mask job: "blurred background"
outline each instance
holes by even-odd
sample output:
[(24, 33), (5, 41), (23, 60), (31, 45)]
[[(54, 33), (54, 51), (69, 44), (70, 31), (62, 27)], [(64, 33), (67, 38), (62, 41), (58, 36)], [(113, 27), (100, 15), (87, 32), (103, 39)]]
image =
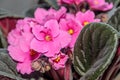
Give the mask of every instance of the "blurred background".
[(38, 0), (0, 0), (0, 8), (3, 9), (7, 10), (12, 13), (20, 15), (25, 15), (25, 12), (29, 9), (35, 6), (36, 6), (36, 5), (38, 2)]

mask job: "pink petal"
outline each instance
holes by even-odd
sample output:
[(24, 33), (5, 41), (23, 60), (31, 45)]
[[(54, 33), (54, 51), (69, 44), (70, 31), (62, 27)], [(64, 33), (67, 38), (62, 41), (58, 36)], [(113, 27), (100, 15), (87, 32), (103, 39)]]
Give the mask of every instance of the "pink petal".
[(82, 23), (85, 21), (89, 21), (87, 22), (92, 21), (94, 21), (92, 20), (96, 17), (95, 16), (94, 12), (93, 12), (89, 10), (84, 13), (80, 12), (79, 11), (76, 15), (76, 20), (77, 20)]
[(64, 19), (61, 19), (59, 25), (60, 25), (60, 29), (66, 31), (69, 29), (69, 28), (66, 23), (68, 22)]
[(8, 43), (12, 45), (17, 45), (19, 41), (20, 35), (20, 33), (15, 30), (12, 30), (8, 35), (7, 40), (8, 38)]
[(103, 5), (96, 7), (98, 6), (94, 7), (92, 8), (94, 9), (104, 11), (106, 11), (112, 9), (113, 5), (113, 3), (109, 4), (107, 3)]
[(32, 33), (26, 32), (22, 33), (22, 35), (23, 37), (27, 43), (30, 43), (33, 38), (34, 37)]
[(57, 21), (55, 20), (50, 20), (46, 22), (44, 26), (48, 29), (52, 30), (51, 31), (52, 36), (55, 37), (59, 34), (59, 26)]
[(43, 23), (43, 20), (47, 14), (48, 14), (46, 10), (42, 8), (37, 8), (34, 14), (35, 18), (39, 21), (37, 22)]
[(112, 9), (113, 5), (111, 2), (110, 5), (107, 1), (106, 3), (105, 0), (97, 0), (97, 4), (92, 0), (87, 0), (90, 6), (90, 8), (94, 9), (92, 10), (97, 10), (106, 11)]
[(62, 7), (57, 11), (55, 16), (58, 21), (59, 19), (65, 16), (67, 9), (64, 7)]
[(69, 45), (70, 48), (73, 48), (77, 39), (77, 38), (79, 34), (79, 32), (75, 33), (73, 36), (72, 34), (72, 39)]
[(69, 4), (73, 4), (74, 2), (74, 0), (64, 0), (62, 1)]
[(67, 47), (65, 46), (69, 46), (68, 45), (71, 41), (71, 36), (66, 32), (61, 30), (60, 33), (59, 38), (57, 39), (60, 43), (62, 48)]
[(81, 4), (80, 3), (84, 1), (85, 0), (74, 0), (77, 5)]
[(23, 52), (23, 50), (22, 52), (18, 46), (14, 47), (15, 46), (8, 46), (8, 50), (11, 57), (15, 60), (21, 62), (23, 62), (26, 57), (28, 54)]
[(31, 65), (31, 61), (29, 59), (25, 59), (25, 61), (21, 63), (18, 63), (17, 66), (17, 71), (18, 71), (23, 74), (28, 73), (26, 74), (30, 74), (32, 71)]
[[(56, 70), (60, 69), (65, 67), (65, 64), (68, 59), (68, 56), (62, 53), (60, 55), (56, 55), (52, 58), (49, 58), (49, 62), (53, 65), (51, 66)], [(59, 62), (57, 63), (52, 60), (56, 59), (57, 56), (63, 56), (65, 57), (61, 58)]]
[(35, 36), (38, 40), (44, 40), (44, 38), (45, 34), (43, 33), (44, 27), (42, 26), (36, 26), (34, 27), (33, 27), (32, 31)]
[(24, 52), (28, 52), (29, 50), (29, 44), (24, 40), (26, 39), (22, 38), (20, 40), (20, 44), (19, 44), (22, 51)]
[(48, 45), (49, 49), (48, 47), (48, 52), (44, 54), (45, 56), (50, 57), (56, 56), (55, 55), (57, 52), (58, 54), (61, 48), (60, 42), (56, 41), (58, 40), (53, 40), (55, 41), (49, 43)]
[(48, 52), (48, 46), (45, 41), (39, 41), (34, 38), (31, 42), (30, 47), (32, 49), (38, 52), (45, 53), (43, 52)]

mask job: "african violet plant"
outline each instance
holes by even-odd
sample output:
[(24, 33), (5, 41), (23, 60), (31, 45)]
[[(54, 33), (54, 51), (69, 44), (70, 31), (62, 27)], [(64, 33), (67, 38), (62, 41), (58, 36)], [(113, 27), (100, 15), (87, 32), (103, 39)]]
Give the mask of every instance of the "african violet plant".
[(39, 0), (37, 6), (27, 11), (26, 15), (22, 16), (14, 15), (7, 13), (7, 14), (1, 10), (0, 15), (1, 36), (0, 69), (0, 75), (9, 78), (7, 79), (20, 80), (120, 80), (120, 49), (119, 45), (120, 31), (120, 7), (119, 9), (120, 1), (118, 0), (62, 0)]

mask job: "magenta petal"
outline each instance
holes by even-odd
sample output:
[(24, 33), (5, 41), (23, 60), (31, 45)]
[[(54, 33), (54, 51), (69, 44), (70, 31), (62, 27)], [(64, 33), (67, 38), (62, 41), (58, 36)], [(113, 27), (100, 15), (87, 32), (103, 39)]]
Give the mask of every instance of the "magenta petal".
[(85, 0), (74, 0), (77, 5), (81, 4), (80, 3), (84, 1)]
[(72, 48), (73, 48), (78, 36), (80, 31), (76, 33), (72, 36), (72, 39), (69, 45), (71, 49)]
[(29, 50), (29, 44), (26, 43), (28, 42), (24, 41), (26, 40), (22, 38), (21, 40), (20, 38), (20, 47), (23, 52), (28, 52)]
[(95, 17), (95, 16), (94, 12), (93, 12), (89, 10), (87, 11), (84, 13), (83, 13), (79, 11), (76, 15), (76, 20), (77, 20), (82, 23), (85, 21), (93, 21)]
[(68, 4), (73, 4), (74, 2), (74, 0), (64, 0), (62, 1)]
[(32, 33), (28, 32), (25, 33), (25, 32), (21, 35), (23, 35), (23, 39), (25, 39), (25, 41), (29, 44), (33, 38), (34, 37)]
[(47, 46), (45, 41), (38, 41), (38, 40), (34, 38), (31, 42), (30, 47), (32, 49), (38, 52), (39, 52), (43, 53), (48, 51), (48, 44)]
[(62, 48), (67, 47), (65, 46), (69, 46), (68, 45), (71, 41), (71, 35), (70, 35), (66, 32), (61, 30), (60, 33), (58, 40), (60, 43)]
[(58, 20), (65, 15), (65, 14), (67, 10), (65, 7), (62, 7), (57, 11), (55, 16), (57, 20)]
[[(113, 6), (113, 3), (111, 3), (110, 4), (108, 2), (105, 2), (105, 0), (97, 0), (96, 2), (92, 0), (87, 0), (88, 3), (89, 3), (91, 9), (95, 10), (106, 11), (112, 9)], [(96, 3), (97, 2), (97, 3)]]
[(20, 33), (15, 30), (12, 30), (8, 35), (7, 39), (8, 39), (9, 44), (14, 45), (18, 45), (19, 39), (20, 37)]
[[(51, 66), (56, 70), (60, 69), (65, 67), (65, 64), (68, 59), (68, 56), (62, 53), (60, 54), (53, 56), (55, 57), (49, 58), (49, 62), (53, 65)], [(53, 60), (57, 58), (59, 56), (63, 56), (65, 57), (61, 57), (59, 62), (57, 62), (57, 63), (53, 61)]]
[[(111, 4), (109, 4), (107, 3), (99, 7), (97, 7), (95, 8), (96, 10), (106, 11), (112, 9), (113, 6), (112, 2)], [(93, 9), (94, 9), (94, 8)]]
[(37, 26), (33, 27), (33, 30), (32, 31), (35, 36), (38, 40), (44, 40), (44, 38), (45, 34), (42, 32), (44, 29), (44, 27), (42, 26)]
[(49, 49), (48, 47), (48, 52), (44, 54), (45, 56), (50, 57), (54, 57), (56, 53), (60, 53), (59, 52), (61, 48), (61, 47), (60, 43), (56, 40), (54, 41), (49, 43), (48, 45)]
[(15, 60), (21, 62), (23, 62), (26, 57), (28, 54), (27, 54), (20, 50), (20, 49), (17, 45), (16, 47), (12, 46), (8, 46), (8, 50), (11, 57)]
[(42, 23), (43, 21), (43, 20), (48, 13), (45, 9), (41, 8), (37, 8), (34, 14), (35, 18), (39, 21), (38, 22)]
[(18, 71), (23, 74), (28, 73), (26, 74), (30, 74), (32, 71), (31, 65), (31, 61), (29, 59), (25, 59), (25, 61), (17, 64), (17, 71)]
[(59, 33), (59, 26), (57, 20), (50, 20), (46, 22), (44, 26), (48, 29), (50, 29), (53, 37), (56, 37)]
[(62, 30), (67, 31), (69, 28), (66, 23), (68, 22), (64, 19), (61, 19), (59, 23), (61, 31)]
[(88, 20), (96, 18), (95, 17), (95, 15), (93, 11), (88, 10), (88, 11), (85, 12), (85, 14), (83, 13), (85, 18), (89, 19)]

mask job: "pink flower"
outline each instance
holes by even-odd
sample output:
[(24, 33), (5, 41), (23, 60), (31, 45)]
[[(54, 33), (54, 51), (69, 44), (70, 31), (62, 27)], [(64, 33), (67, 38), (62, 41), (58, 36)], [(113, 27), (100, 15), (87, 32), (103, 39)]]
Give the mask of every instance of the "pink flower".
[(29, 24), (28, 25), (29, 20), (28, 22), (29, 19), (25, 19), (23, 20), (19, 20), (17, 24), (15, 29), (10, 32), (8, 36), (8, 41), (10, 45), (8, 46), (8, 50), (10, 55), (14, 60), (18, 62), (17, 65), (17, 70), (23, 74), (28, 73), (26, 74), (30, 74), (32, 72), (31, 63), (33, 60), (37, 59), (40, 55), (41, 54), (37, 52), (32, 49), (30, 49), (30, 45), (31, 41), (33, 38), (34, 37), (32, 33), (31, 32), (31, 28)]
[(79, 11), (76, 15), (76, 20), (80, 23), (82, 23), (80, 24), (84, 26), (92, 22), (99, 22), (101, 20), (99, 19), (95, 19), (94, 20), (95, 16), (94, 12), (93, 12), (89, 10), (84, 13)]
[(51, 19), (55, 19), (58, 20), (63, 17), (64, 17), (64, 16), (66, 13), (66, 8), (65, 7), (61, 7), (60, 9), (56, 11), (57, 10), (52, 9), (52, 8), (48, 10), (46, 10), (42, 8), (37, 8), (37, 9), (34, 14), (35, 15), (35, 19), (41, 24), (43, 24), (47, 21)]
[(60, 4), (60, 5), (65, 3), (70, 4), (74, 4), (78, 5), (85, 0), (57, 0), (58, 4)]
[(57, 21), (55, 20), (51, 20), (47, 21), (44, 25), (45, 26), (39, 26), (33, 27), (33, 33), (35, 36), (36, 37), (32, 40), (31, 44), (31, 48), (36, 51), (38, 52), (45, 53), (44, 55), (48, 57), (54, 56), (56, 52), (57, 53), (59, 52), (61, 48), (63, 48), (67, 46), (71, 40), (71, 36), (66, 32), (59, 29), (59, 25)]
[(79, 25), (75, 19), (76, 18), (72, 15), (68, 14), (66, 18), (67, 19), (61, 19), (59, 25), (60, 23), (60, 29), (65, 31), (69, 33), (71, 35), (72, 39), (69, 45), (70, 48), (73, 48), (77, 38), (80, 32), (83, 27), (84, 26)]
[(57, 54), (53, 57), (49, 58), (49, 61), (54, 69), (57, 70), (65, 67), (65, 64), (68, 58), (68, 56), (60, 52), (60, 53)]
[(105, 2), (105, 0), (87, 0), (88, 3), (91, 9), (96, 10), (106, 11), (112, 9), (113, 5), (112, 3), (108, 4), (110, 3)]

